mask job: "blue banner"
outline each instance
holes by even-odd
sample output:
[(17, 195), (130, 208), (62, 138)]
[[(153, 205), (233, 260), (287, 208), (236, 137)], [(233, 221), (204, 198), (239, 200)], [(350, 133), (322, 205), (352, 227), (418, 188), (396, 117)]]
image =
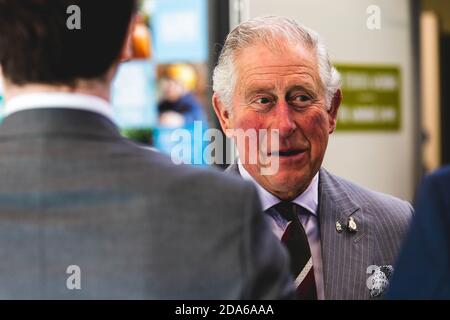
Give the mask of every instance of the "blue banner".
[(156, 0), (152, 20), (152, 27), (154, 39), (155, 58), (157, 63), (168, 63), (180, 61), (199, 62), (205, 62), (208, 58), (208, 49), (207, 0)]
[(150, 128), (155, 126), (158, 121), (158, 117), (156, 103), (157, 92), (156, 87), (155, 70), (154, 66), (151, 62), (143, 60), (135, 60), (122, 64), (119, 68), (118, 72), (112, 86), (111, 98), (116, 122), (120, 128)]

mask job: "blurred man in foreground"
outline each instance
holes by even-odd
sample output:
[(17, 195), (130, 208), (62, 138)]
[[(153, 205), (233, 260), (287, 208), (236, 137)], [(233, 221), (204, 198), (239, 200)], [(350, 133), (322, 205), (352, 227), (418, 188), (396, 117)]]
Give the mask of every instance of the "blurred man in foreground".
[[(129, 54), (131, 28), (135, 2), (130, 0), (108, 2), (88, 0), (0, 0), (0, 62), (5, 79), (6, 117), (0, 128), (0, 292), (0, 298), (113, 299), (241, 299), (285, 298), (289, 295), (291, 285), (286, 254), (276, 239), (268, 236), (270, 229), (261, 215), (256, 190), (250, 185), (233, 178), (223, 179), (222, 174), (207, 170), (201, 171), (185, 166), (175, 166), (163, 155), (140, 148), (120, 136), (113, 121), (109, 101), (110, 85), (120, 60)], [(68, 13), (81, 13), (80, 25), (66, 19), (77, 19)]]
[(388, 295), (389, 299), (450, 299), (450, 167), (445, 167), (426, 177), (419, 188), (415, 207), (416, 212), (412, 221), (410, 230), (401, 251)]
[[(381, 297), (387, 282), (381, 276), (388, 278), (411, 214), (410, 204), (393, 197), (368, 190), (336, 176), (321, 167), (329, 136), (335, 129), (338, 110), (341, 101), (340, 76), (330, 62), (326, 49), (316, 33), (286, 18), (278, 17), (263, 17), (242, 23), (228, 35), (214, 72), (214, 91), (213, 102), (216, 113), (225, 132), (235, 140), (239, 156), (238, 164), (230, 166), (228, 170), (254, 182), (258, 188), (264, 212), (271, 217), (273, 231), (288, 248), (291, 258), (291, 271), (295, 279), (298, 297), (304, 299), (364, 299)], [(257, 135), (256, 151), (252, 151), (251, 130), (278, 132), (279, 139), (276, 144), (271, 139), (267, 143)], [(270, 162), (277, 162), (276, 171), (269, 174), (264, 170)], [(242, 132), (235, 129), (242, 129), (251, 138), (241, 138)]]

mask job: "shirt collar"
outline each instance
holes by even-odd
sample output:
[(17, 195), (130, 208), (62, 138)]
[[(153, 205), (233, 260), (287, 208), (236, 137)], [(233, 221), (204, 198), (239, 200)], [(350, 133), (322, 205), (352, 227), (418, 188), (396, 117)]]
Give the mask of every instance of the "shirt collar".
[(19, 95), (9, 100), (4, 109), (4, 117), (11, 115), (13, 113), (25, 110), (36, 109), (47, 109), (51, 108), (84, 110), (94, 112), (102, 115), (114, 122), (114, 118), (111, 105), (105, 100), (99, 97), (91, 95), (74, 93), (52, 92), (47, 92), (45, 93), (31, 93)]
[[(318, 202), (319, 173), (316, 173), (310, 184), (306, 190), (292, 201), (308, 210), (313, 215), (317, 216)], [(251, 181), (256, 185), (261, 202), (263, 210), (264, 211), (277, 204), (283, 201), (268, 191), (259, 184), (248, 172), (244, 167), (238, 158), (238, 169), (241, 176), (246, 180)]]

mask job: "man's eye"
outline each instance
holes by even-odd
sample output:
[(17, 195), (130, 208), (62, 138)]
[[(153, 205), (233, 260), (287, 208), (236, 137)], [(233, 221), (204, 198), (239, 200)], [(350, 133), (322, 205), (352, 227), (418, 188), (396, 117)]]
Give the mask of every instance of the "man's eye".
[(306, 102), (310, 100), (311, 99), (307, 96), (305, 95), (301, 95), (296, 97), (295, 96), (294, 101), (299, 102)]
[(266, 105), (264, 104), (268, 104), (272, 101), (269, 98), (265, 97), (261, 98), (259, 98), (255, 100), (256, 103)]
[(292, 103), (296, 106), (303, 107), (307, 106), (311, 103), (311, 99), (309, 96), (305, 95), (299, 95), (297, 96), (296, 96), (291, 99)]

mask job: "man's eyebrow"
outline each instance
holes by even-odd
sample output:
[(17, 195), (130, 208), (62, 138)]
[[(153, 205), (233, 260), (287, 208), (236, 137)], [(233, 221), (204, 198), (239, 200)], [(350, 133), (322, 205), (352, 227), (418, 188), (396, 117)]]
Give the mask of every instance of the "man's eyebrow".
[(316, 93), (317, 89), (314, 86), (314, 85), (307, 83), (303, 84), (305, 85), (294, 85), (293, 87), (289, 88), (288, 93), (292, 93), (294, 91), (299, 91), (297, 90), (306, 91), (309, 93)]
[(249, 88), (244, 91), (245, 95), (245, 97), (248, 97), (256, 94), (263, 93), (268, 93), (273, 92), (275, 88), (273, 86), (269, 86), (263, 87), (259, 86), (257, 87)]

